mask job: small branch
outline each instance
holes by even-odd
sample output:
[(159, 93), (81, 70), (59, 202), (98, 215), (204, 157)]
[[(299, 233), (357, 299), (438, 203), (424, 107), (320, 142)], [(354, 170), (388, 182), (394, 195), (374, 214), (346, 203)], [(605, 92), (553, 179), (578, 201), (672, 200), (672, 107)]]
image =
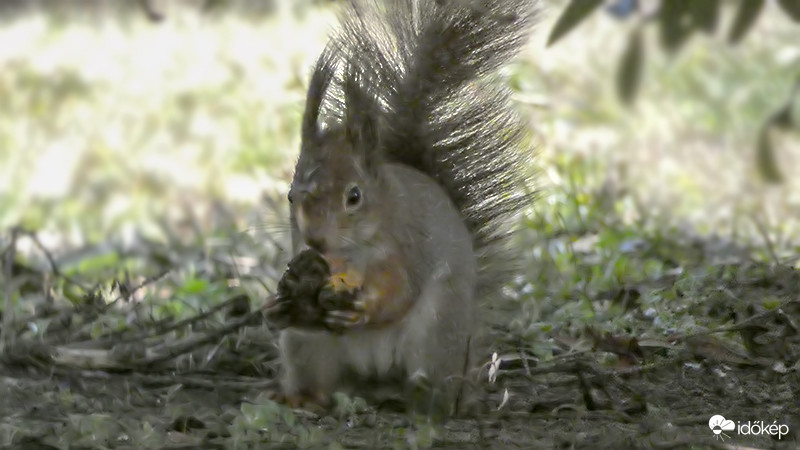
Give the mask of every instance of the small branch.
[(171, 324), (159, 329), (152, 333), (144, 332), (134, 336), (122, 339), (121, 342), (128, 342), (154, 338), (185, 327), (189, 326), (206, 319), (218, 312), (228, 307), (237, 301), (240, 301), (244, 294), (240, 294), (230, 298), (223, 302), (214, 306), (208, 310), (199, 314)]
[[(265, 309), (257, 309), (226, 324), (218, 329), (202, 334), (195, 334), (177, 341), (152, 348), (146, 348), (143, 344), (137, 346), (135, 342), (122, 342), (110, 349), (100, 348), (78, 348), (66, 346), (46, 346), (48, 350), (44, 352), (49, 356), (48, 361), (56, 366), (89, 370), (114, 370), (127, 371), (152, 367), (193, 351), (206, 345), (221, 341), (225, 336), (232, 333), (245, 326), (262, 323)], [(181, 326), (201, 319), (194, 317), (181, 322)], [(218, 310), (239, 297), (234, 297), (215, 309)], [(200, 316), (207, 316), (214, 313), (210, 311)], [(18, 354), (16, 360), (20, 359)]]
[[(227, 389), (240, 391), (261, 390), (268, 390), (276, 387), (277, 381), (273, 379), (269, 379), (245, 377), (221, 377), (206, 375), (201, 376), (181, 375), (163, 375), (138, 373), (118, 374), (94, 370), (84, 370), (79, 372), (82, 379), (99, 379), (104, 380), (119, 377), (148, 386), (167, 386), (182, 385), (189, 388), (210, 389)], [(73, 369), (61, 368), (56, 368), (53, 372), (58, 375), (70, 375), (75, 373)]]
[(762, 237), (765, 243), (771, 258), (775, 264), (780, 264), (780, 261), (775, 249), (774, 245), (765, 226), (757, 217), (753, 217), (753, 221), (759, 233)]
[(147, 350), (148, 356), (133, 363), (138, 366), (152, 366), (173, 359), (178, 356), (188, 353), (200, 347), (219, 340), (223, 337), (259, 319), (263, 319), (263, 310), (257, 309), (237, 319), (214, 331), (207, 334), (192, 336), (160, 349), (151, 350)]
[[(172, 269), (166, 269), (155, 275), (150, 277), (146, 277), (140, 284), (132, 288), (127, 290), (124, 294), (121, 291), (119, 296), (110, 303), (114, 303), (122, 297), (126, 297), (126, 300), (141, 289), (151, 284), (160, 280), (168, 274)], [(122, 291), (122, 288), (119, 289)]]
[(37, 247), (42, 251), (49, 263), (53, 274), (79, 287), (85, 291), (90, 291), (90, 288), (75, 280), (60, 271), (51, 253), (43, 244), (35, 232), (20, 230), (27, 236), (31, 238)]

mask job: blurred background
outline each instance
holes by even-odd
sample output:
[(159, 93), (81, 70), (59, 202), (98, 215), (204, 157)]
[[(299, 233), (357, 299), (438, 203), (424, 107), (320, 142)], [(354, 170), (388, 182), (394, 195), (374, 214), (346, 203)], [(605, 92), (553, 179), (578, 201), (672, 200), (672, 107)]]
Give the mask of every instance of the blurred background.
[[(65, 448), (126, 445), (130, 448), (184, 448), (214, 441), (219, 448), (272, 442), (309, 448), (367, 429), (364, 447), (424, 448), (434, 443), (431, 424), (411, 428), (396, 420), (351, 421), (359, 403), (338, 399), (340, 421), (329, 426), (290, 412), (262, 394), (280, 371), (274, 330), (260, 314), (290, 258), (286, 195), (299, 148), (299, 126), (310, 68), (334, 25), (339, 1), (303, 0), (0, 0), (0, 399), (0, 447)], [(591, 442), (600, 447), (630, 447), (641, 436), (649, 446), (711, 445), (705, 413), (737, 413), (736, 418), (775, 420), (797, 430), (798, 327), (800, 275), (800, 1), (796, 0), (554, 0), (541, 2), (540, 21), (524, 53), (497, 76), (512, 89), (515, 106), (529, 125), (539, 196), (522, 222), (517, 244), (525, 248), (519, 276), (487, 310), (489, 347), (480, 358), (491, 379), (491, 408), (505, 408), (484, 427), (490, 447), (515, 441), (522, 447), (575, 447)], [(466, 420), (448, 439), (461, 449), (478, 421)], [(780, 445), (764, 436), (746, 445), (766, 448)], [(527, 369), (542, 365), (535, 378)]]
[[(287, 238), (285, 195), (299, 148), (299, 123), (309, 68), (334, 24), (336, 2), (324, 1), (29, 1), (0, 2), (0, 214), (3, 247), (12, 239), (10, 230), (36, 233), (16, 236), (17, 253), (32, 266), (47, 267), (49, 258), (83, 272), (94, 266), (148, 273), (156, 247), (168, 254), (180, 246), (223, 249), (242, 271), (258, 268), (272, 277), (281, 272), (264, 261), (280, 260)], [(602, 2), (573, 29), (547, 46), (569, 1), (543, 2), (541, 21), (527, 51), (501, 74), (514, 91), (516, 104), (532, 128), (540, 194), (528, 225), (532, 237), (566, 234), (569, 241), (593, 244), (604, 229), (624, 234), (614, 245), (630, 244), (629, 236), (671, 232), (743, 246), (769, 258), (796, 264), (800, 233), (800, 101), (793, 101), (792, 91), (800, 75), (800, 33), (784, 2), (768, 1), (734, 45), (728, 35), (741, 13), (735, 1), (716, 2), (716, 25), (676, 44), (664, 43), (683, 31), (658, 25), (658, 2)], [(782, 112), (783, 126), (771, 126), (770, 119)], [(135, 259), (137, 252), (150, 253), (146, 259)]]

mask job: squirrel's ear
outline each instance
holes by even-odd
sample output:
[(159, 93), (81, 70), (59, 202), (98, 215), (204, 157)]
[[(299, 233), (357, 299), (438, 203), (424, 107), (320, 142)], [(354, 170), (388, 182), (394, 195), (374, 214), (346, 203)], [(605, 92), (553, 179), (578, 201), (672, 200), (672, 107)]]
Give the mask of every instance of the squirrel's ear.
[(379, 113), (376, 97), (369, 92), (370, 85), (365, 78), (365, 74), (356, 67), (351, 65), (345, 73), (343, 89), (345, 100), (345, 127), (347, 139), (356, 149), (360, 150), (368, 167), (373, 163), (378, 154), (379, 141), (378, 122)]
[(304, 114), (302, 124), (302, 137), (304, 141), (313, 141), (317, 139), (320, 133), (319, 116), (324, 97), (329, 86), (336, 72), (336, 49), (334, 45), (329, 44), (323, 51), (317, 60), (311, 78), (308, 89)]

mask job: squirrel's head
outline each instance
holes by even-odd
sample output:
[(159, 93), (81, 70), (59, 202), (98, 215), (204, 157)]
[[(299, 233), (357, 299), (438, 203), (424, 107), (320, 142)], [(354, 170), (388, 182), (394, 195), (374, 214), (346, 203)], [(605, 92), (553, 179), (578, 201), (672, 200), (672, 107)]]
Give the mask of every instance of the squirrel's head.
[(341, 81), (342, 101), (333, 101), (344, 109), (337, 113), (338, 123), (327, 128), (320, 125), (320, 109), (327, 90), (337, 72), (334, 53), (328, 48), (318, 61), (309, 86), (303, 122), (301, 154), (296, 166), (289, 196), (294, 219), (305, 243), (321, 253), (345, 255), (373, 242), (382, 219), (380, 199), (380, 156), (381, 152), (377, 121), (380, 114), (375, 97), (370, 95), (364, 82), (364, 75), (353, 68), (344, 71)]
[(345, 254), (364, 245), (369, 245), (378, 229), (381, 218), (378, 194), (380, 190), (376, 169), (371, 162), (363, 157), (363, 152), (343, 133), (338, 130), (332, 130), (324, 134), (313, 150), (307, 152), (305, 147), (296, 167), (289, 195), (289, 200), (297, 228), (306, 244), (323, 254)]

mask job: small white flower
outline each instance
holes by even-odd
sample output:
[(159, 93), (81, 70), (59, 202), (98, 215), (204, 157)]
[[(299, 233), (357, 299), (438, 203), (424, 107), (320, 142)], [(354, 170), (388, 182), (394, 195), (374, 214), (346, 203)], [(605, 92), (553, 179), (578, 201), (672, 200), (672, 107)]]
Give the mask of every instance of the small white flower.
[(500, 405), (499, 405), (497, 409), (498, 411), (504, 407), (507, 403), (509, 399), (510, 395), (508, 389), (505, 389), (504, 392), (503, 398)]
[(497, 352), (493, 352), (492, 359), (489, 367), (488, 374), (488, 378), (490, 383), (495, 383), (500, 362), (498, 356)]

